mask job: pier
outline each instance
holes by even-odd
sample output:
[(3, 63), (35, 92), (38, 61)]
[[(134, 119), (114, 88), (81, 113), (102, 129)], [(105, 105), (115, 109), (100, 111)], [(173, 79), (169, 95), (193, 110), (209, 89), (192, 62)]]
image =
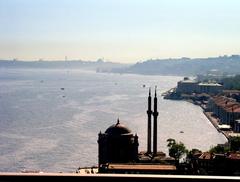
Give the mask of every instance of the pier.
[(176, 87), (173, 87), (175, 88), (170, 88), (172, 89), (168, 90), (167, 91), (162, 93), (161, 96), (167, 96), (172, 93), (176, 91)]

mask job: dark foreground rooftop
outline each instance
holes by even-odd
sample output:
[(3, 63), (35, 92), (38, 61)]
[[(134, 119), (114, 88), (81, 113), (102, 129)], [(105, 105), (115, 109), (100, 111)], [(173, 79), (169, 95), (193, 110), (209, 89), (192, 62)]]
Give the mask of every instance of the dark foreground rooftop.
[(216, 176), (203, 176), (181, 175), (146, 175), (142, 174), (138, 175), (134, 174), (95, 174), (83, 175), (72, 173), (0, 173), (0, 181), (8, 182), (23, 181), (44, 181), (48, 180), (53, 181), (68, 181), (73, 182), (71, 181), (86, 182), (96, 182), (101, 181), (108, 182), (112, 181), (116, 182), (120, 181), (129, 182), (135, 181), (133, 182), (141, 182), (146, 181), (151, 182), (155, 181), (162, 182), (229, 182), (240, 181), (240, 177)]

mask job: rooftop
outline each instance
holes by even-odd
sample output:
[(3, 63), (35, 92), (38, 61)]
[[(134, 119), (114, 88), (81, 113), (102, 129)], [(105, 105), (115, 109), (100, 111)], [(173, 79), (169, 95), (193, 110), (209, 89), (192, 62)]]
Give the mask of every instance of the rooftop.
[(234, 160), (240, 160), (240, 153), (230, 153), (229, 155), (228, 153), (228, 158)]
[(202, 86), (217, 86), (222, 87), (222, 85), (217, 83), (200, 83), (197, 85)]
[(212, 159), (212, 157), (211, 153), (207, 152), (203, 152), (199, 158), (200, 159)]
[(229, 135), (228, 133), (229, 137), (240, 137), (240, 133), (229, 133)]
[(229, 129), (230, 131), (231, 127), (230, 125), (222, 124), (217, 126), (221, 129)]
[(193, 80), (187, 79), (189, 80), (185, 80), (179, 81), (182, 83), (198, 83), (198, 81), (194, 80)]
[(236, 113), (240, 112), (240, 104), (231, 98), (229, 98), (221, 96), (215, 96), (217, 97), (213, 97), (213, 100), (217, 106), (218, 105), (220, 107), (221, 107), (228, 112), (236, 112)]
[(172, 170), (176, 170), (176, 166), (172, 165), (165, 165), (149, 164), (109, 164), (108, 169), (121, 170), (138, 170), (138, 171), (142, 170), (147, 171), (157, 171), (168, 170), (166, 171)]
[(108, 128), (105, 132), (106, 134), (111, 135), (117, 135), (130, 134), (131, 132), (131, 130), (126, 127), (122, 124), (120, 123), (119, 119), (118, 119), (116, 124), (113, 125)]

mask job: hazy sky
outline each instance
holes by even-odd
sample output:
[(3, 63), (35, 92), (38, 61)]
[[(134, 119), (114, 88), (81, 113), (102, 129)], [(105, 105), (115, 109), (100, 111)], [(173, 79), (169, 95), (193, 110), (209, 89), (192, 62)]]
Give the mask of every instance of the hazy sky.
[(41, 58), (47, 60), (51, 59), (55, 60), (59, 59), (64, 60), (66, 55), (69, 59), (95, 60), (99, 58), (104, 58), (105, 60), (117, 62), (135, 62), (152, 58), (187, 57), (203, 57), (223, 55), (240, 54), (240, 0), (0, 0), (0, 59), (12, 59), (14, 58), (32, 60), (37, 60)]

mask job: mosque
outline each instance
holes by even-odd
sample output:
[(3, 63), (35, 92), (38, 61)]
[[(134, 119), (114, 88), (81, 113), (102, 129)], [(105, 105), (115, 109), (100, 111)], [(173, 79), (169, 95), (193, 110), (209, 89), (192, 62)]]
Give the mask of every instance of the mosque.
[[(175, 174), (176, 172), (175, 160), (170, 157), (166, 157), (166, 154), (162, 152), (158, 152), (157, 147), (157, 120), (158, 116), (157, 105), (157, 99), (156, 86), (155, 91), (153, 111), (152, 110), (152, 104), (151, 89), (149, 89), (148, 104), (147, 117), (148, 115), (147, 126), (147, 150), (139, 152), (138, 149), (139, 143), (137, 134), (133, 135), (130, 129), (126, 127), (117, 120), (117, 123), (111, 126), (103, 133), (100, 132), (98, 135), (98, 160), (99, 173), (134, 173), (141, 174), (139, 173), (150, 174)], [(153, 116), (153, 122), (151, 121)]]

